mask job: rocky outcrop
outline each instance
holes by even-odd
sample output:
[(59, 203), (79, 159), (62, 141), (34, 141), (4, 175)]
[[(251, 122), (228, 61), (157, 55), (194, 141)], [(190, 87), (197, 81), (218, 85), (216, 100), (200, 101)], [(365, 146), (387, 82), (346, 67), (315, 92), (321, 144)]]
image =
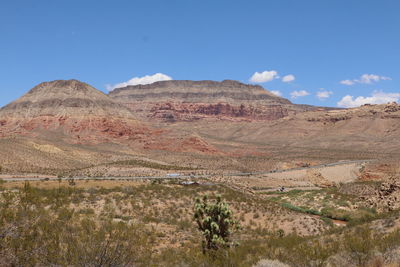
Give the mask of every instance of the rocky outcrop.
[(163, 150), (175, 152), (201, 152), (207, 154), (220, 154), (220, 152), (213, 146), (204, 140), (197, 136), (192, 136), (181, 138), (166, 138), (160, 135), (160, 139), (156, 139), (148, 140), (144, 141), (144, 148), (150, 150)]
[(242, 104), (239, 106), (233, 106), (228, 103), (209, 104), (203, 103), (169, 103), (155, 103), (150, 110), (149, 117), (161, 119), (171, 122), (178, 121), (192, 121), (205, 118), (212, 118), (216, 117), (221, 119), (230, 120), (273, 120), (282, 118), (288, 115), (288, 110), (279, 105), (273, 105), (262, 107), (256, 107), (249, 105)]
[(387, 104), (384, 108), (384, 112), (389, 113), (397, 112), (400, 111), (400, 105), (395, 102), (394, 102)]
[(327, 187), (331, 187), (335, 185), (332, 181), (330, 181), (323, 176), (320, 172), (314, 169), (308, 169), (306, 173), (306, 178), (308, 181), (316, 186), (324, 188)]
[(305, 112), (304, 114), (300, 114), (294, 119), (299, 120), (305, 120), (309, 122), (321, 122), (325, 124), (329, 124), (344, 123), (348, 121), (360, 120), (365, 119), (369, 120), (390, 119), (396, 119), (400, 118), (400, 105), (394, 102), (392, 103), (377, 105), (366, 104), (360, 107), (347, 109), (334, 109), (316, 110), (312, 110), (312, 112)]
[(396, 210), (400, 208), (400, 184), (397, 182), (383, 182), (375, 194), (365, 199), (367, 204), (372, 207), (382, 211), (391, 211)]

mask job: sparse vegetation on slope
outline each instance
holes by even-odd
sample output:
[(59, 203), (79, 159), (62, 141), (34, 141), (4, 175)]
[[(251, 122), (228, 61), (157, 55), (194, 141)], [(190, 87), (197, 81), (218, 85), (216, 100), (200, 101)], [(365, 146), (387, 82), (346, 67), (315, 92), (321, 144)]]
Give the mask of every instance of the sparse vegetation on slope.
[[(59, 182), (44, 181), (13, 188), (13, 183), (2, 183), (0, 193), (0, 250), (2, 265), (93, 265), (98, 264), (148, 266), (227, 266), (250, 266), (264, 258), (278, 260), (291, 266), (322, 266), (334, 262), (349, 266), (359, 264), (365, 266), (378, 259), (388, 263), (400, 257), (395, 250), (399, 245), (400, 232), (396, 226), (400, 221), (399, 212), (387, 213), (378, 220), (368, 221), (355, 226), (339, 227), (329, 226), (321, 220), (283, 208), (273, 202), (232, 190), (223, 186), (183, 186), (171, 184), (153, 184), (125, 182), (76, 181), (75, 185), (68, 186), (67, 182)], [(218, 193), (226, 200), (242, 225), (242, 229), (231, 237), (239, 242), (241, 246), (227, 248), (211, 255), (203, 254), (199, 242), (202, 237), (193, 221), (193, 197), (209, 195), (212, 203)]]
[(332, 219), (350, 222), (354, 223), (360, 221), (366, 220), (369, 218), (373, 218), (378, 216), (376, 210), (370, 208), (363, 203), (357, 196), (340, 193), (340, 189), (334, 187), (318, 190), (294, 190), (286, 192), (270, 192), (265, 196), (270, 200), (279, 203), (283, 206), (292, 210), (296, 211), (320, 216)]
[(182, 166), (171, 165), (159, 164), (161, 163), (147, 161), (135, 159), (129, 159), (131, 160), (126, 160), (113, 162), (106, 165), (123, 165), (131, 166), (144, 167), (159, 170), (196, 170), (197, 168), (186, 167)]

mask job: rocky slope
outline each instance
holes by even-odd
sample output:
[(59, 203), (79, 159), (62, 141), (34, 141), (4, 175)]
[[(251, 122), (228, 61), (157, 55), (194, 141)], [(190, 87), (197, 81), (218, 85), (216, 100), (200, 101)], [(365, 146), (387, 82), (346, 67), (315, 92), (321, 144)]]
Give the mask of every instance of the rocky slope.
[(129, 138), (138, 135), (142, 135), (146, 129), (145, 125), (136, 120), (130, 111), (122, 105), (115, 102), (106, 95), (87, 84), (81, 82), (76, 80), (59, 80), (55, 81), (40, 83), (19, 99), (0, 109), (0, 136), (6, 136), (12, 134), (34, 135), (45, 134), (49, 132), (56, 132), (73, 140), (78, 141), (98, 142), (118, 138)]
[(300, 113), (269, 122), (255, 123), (233, 123), (220, 125), (216, 123), (207, 125), (198, 124), (196, 130), (201, 134), (233, 142), (242, 142), (247, 144), (268, 145), (283, 153), (283, 151), (309, 151), (322, 149), (331, 153), (343, 151), (348, 157), (352, 152), (369, 153), (367, 157), (380, 157), (377, 153), (384, 154), (395, 154), (399, 156), (400, 142), (400, 105), (396, 103), (377, 105), (365, 105), (358, 108), (324, 111), (309, 111)]
[(250, 85), (230, 80), (225, 80), (221, 82), (211, 81), (197, 81), (173, 80), (157, 82), (152, 84), (131, 86), (116, 89), (109, 94), (112, 98), (126, 106), (143, 118), (158, 119), (165, 122), (188, 121), (195, 121), (200, 119), (209, 118), (228, 120), (262, 121), (279, 119), (294, 113), (318, 109), (315, 107), (304, 105), (294, 105), (288, 100), (277, 96), (257, 85)]
[(89, 85), (77, 80), (55, 80), (57, 81), (44, 82), (36, 86), (23, 96), (17, 100), (9, 104), (1, 109), (1, 115), (7, 117), (30, 118), (46, 115), (57, 116), (62, 116), (66, 114), (70, 116), (82, 116), (91, 115), (95, 116), (128, 117), (132, 117), (131, 112), (127, 109), (116, 103), (106, 95)]

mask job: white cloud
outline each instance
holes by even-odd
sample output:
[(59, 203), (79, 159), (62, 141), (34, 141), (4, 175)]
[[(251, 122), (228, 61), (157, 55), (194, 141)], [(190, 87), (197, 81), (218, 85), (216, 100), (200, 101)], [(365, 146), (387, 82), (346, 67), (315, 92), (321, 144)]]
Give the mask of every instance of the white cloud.
[(353, 96), (349, 95), (344, 96), (337, 104), (339, 107), (343, 107), (347, 108), (356, 107), (366, 104), (383, 104), (391, 102), (399, 102), (400, 98), (400, 93), (386, 93), (382, 91), (375, 91), (371, 94), (372, 95), (367, 97), (361, 96), (359, 96), (355, 98)]
[(342, 84), (347, 85), (351, 85), (355, 84), (355, 82), (351, 80), (343, 80), (339, 82)]
[(374, 74), (362, 74), (359, 79), (348, 80), (350, 79), (340, 81), (341, 84), (348, 85), (352, 85), (356, 83), (365, 84), (371, 84), (375, 82), (378, 82), (382, 80), (391, 80), (391, 78), (389, 77), (376, 75)]
[(262, 83), (271, 81), (279, 78), (277, 71), (273, 70), (269, 71), (265, 71), (260, 73), (259, 72), (255, 72), (251, 77), (249, 80), (250, 82), (257, 83)]
[(291, 74), (287, 75), (282, 78), (282, 81), (288, 83), (286, 82), (291, 82), (295, 80), (295, 76)]
[(391, 80), (391, 78), (389, 77), (382, 76), (371, 74), (363, 74), (358, 81), (359, 83), (370, 84), (373, 82), (377, 82), (381, 80)]
[(303, 97), (309, 95), (309, 92), (308, 92), (304, 90), (299, 90), (301, 91), (294, 91), (290, 93), (291, 97), (291, 98), (295, 99), (299, 97)]
[(330, 97), (333, 93), (334, 92), (326, 90), (323, 88), (321, 88), (320, 91), (317, 92), (316, 95), (318, 99), (323, 100), (324, 100)]
[(114, 85), (106, 85), (106, 90), (111, 91), (117, 88), (125, 87), (131, 85), (146, 84), (150, 84), (159, 81), (172, 80), (172, 77), (169, 76), (161, 73), (157, 73), (153, 75), (148, 75), (141, 77), (135, 77), (131, 79), (126, 82), (119, 83)]
[(269, 92), (271, 92), (271, 93), (277, 96), (281, 97), (282, 95), (283, 94), (279, 91), (277, 90), (273, 90)]

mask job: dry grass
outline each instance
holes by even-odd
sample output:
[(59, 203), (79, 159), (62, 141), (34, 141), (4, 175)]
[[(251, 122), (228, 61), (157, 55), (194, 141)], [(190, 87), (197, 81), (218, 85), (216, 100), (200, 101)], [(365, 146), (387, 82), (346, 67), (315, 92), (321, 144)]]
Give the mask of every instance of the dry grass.
[[(6, 209), (2, 213), (8, 224), (0, 224), (0, 231), (13, 223), (18, 224), (27, 219), (6, 215), (25, 207), (18, 205), (25, 203), (31, 207), (33, 221), (39, 213), (44, 215), (42, 224), (30, 223), (36, 227), (49, 227), (47, 231), (53, 235), (52, 227), (67, 238), (68, 233), (59, 229), (59, 222), (52, 219), (61, 218), (66, 220), (63, 224), (72, 226), (71, 231), (82, 231), (80, 223), (87, 220), (95, 222), (100, 228), (94, 232), (100, 239), (87, 239), (83, 234), (77, 242), (82, 242), (82, 247), (89, 242), (95, 247), (101, 244), (102, 228), (103, 223), (109, 222), (118, 227), (121, 234), (127, 231), (134, 231), (137, 239), (135, 245), (144, 249), (143, 254), (149, 253), (145, 259), (139, 256), (134, 259), (141, 266), (176, 266), (184, 263), (189, 266), (198, 266), (202, 264), (209, 266), (226, 266), (227, 261), (232, 266), (249, 266), (264, 257), (276, 259), (292, 265), (296, 262), (305, 266), (312, 261), (317, 260), (323, 263), (341, 251), (357, 251), (350, 255), (351, 261), (360, 260), (366, 263), (373, 259), (371, 251), (375, 249), (387, 253), (394, 247), (393, 243), (398, 234), (395, 229), (387, 233), (388, 237), (368, 247), (361, 246), (361, 241), (354, 236), (352, 228), (336, 228), (317, 217), (292, 211), (261, 197), (234, 190), (223, 185), (209, 186), (183, 186), (164, 181), (157, 183), (118, 181), (77, 181), (75, 185), (49, 181), (30, 184), (35, 187), (26, 192), (26, 184), (16, 183), (2, 183), (0, 207)], [(227, 201), (241, 225), (241, 230), (233, 235), (233, 239), (240, 242), (240, 246), (220, 255), (210, 258), (201, 254), (200, 243), (201, 237), (192, 219), (194, 198), (206, 194), (210, 196), (220, 195)], [(46, 252), (46, 260), (58, 263), (72, 259), (55, 257), (56, 251), (49, 250), (50, 236), (39, 234), (35, 243), (26, 243), (34, 247), (38, 244), (44, 245), (40, 249)], [(304, 199), (311, 199), (311, 193), (315, 201), (323, 201), (323, 192), (301, 192)], [(373, 227), (389, 225), (387, 221), (392, 219), (391, 215)], [(376, 238), (373, 232), (366, 234), (363, 240)], [(21, 254), (22, 259), (28, 263), (32, 256)], [(353, 245), (343, 247), (342, 239)], [(293, 192), (293, 199), (297, 199), (299, 193)], [(91, 255), (96, 255), (97, 251), (90, 251)], [(29, 233), (19, 233), (25, 235), (29, 238)], [(10, 193), (14, 200), (9, 200)], [(42, 258), (35, 258), (39, 263)]]

